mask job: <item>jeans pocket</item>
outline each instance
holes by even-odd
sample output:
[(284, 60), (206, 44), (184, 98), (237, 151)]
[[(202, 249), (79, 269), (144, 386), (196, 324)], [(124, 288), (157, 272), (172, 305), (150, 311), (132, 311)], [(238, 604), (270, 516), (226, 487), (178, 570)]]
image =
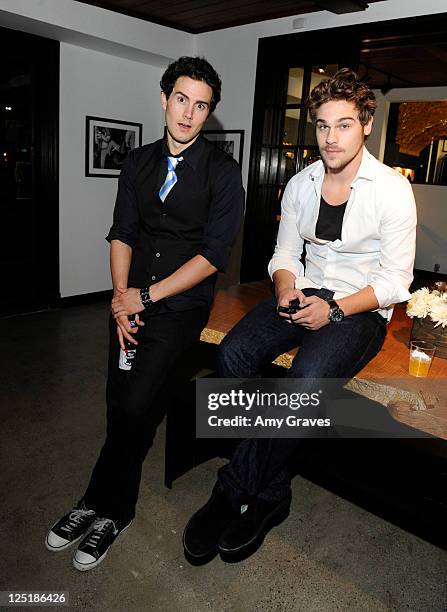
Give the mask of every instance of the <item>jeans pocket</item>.
[(333, 298), (335, 292), (327, 289), (323, 287), (317, 291), (316, 295), (324, 300), (328, 300)]

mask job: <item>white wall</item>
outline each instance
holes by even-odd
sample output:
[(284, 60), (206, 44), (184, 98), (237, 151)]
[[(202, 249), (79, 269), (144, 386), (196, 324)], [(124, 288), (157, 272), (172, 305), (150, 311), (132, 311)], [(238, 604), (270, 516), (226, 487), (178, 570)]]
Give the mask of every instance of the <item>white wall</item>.
[(60, 116), (60, 280), (62, 297), (104, 290), (111, 288), (108, 259), (109, 245), (104, 239), (111, 224), (118, 178), (85, 177), (84, 162), (85, 133), (84, 128), (86, 115), (143, 123), (143, 144), (161, 137), (163, 121), (158, 85), (163, 69), (62, 43), (61, 49)]
[(194, 42), (193, 35), (138, 19), (71, 0), (0, 0), (0, 25), (39, 35), (114, 55), (158, 66), (165, 66), (169, 60), (192, 51)]
[[(440, 273), (447, 273), (447, 186), (415, 184), (413, 188), (418, 212), (417, 247), (415, 267), (422, 270), (434, 271), (435, 264), (440, 264)], [(428, 87), (426, 88), (415, 88), (393, 89), (384, 96), (380, 91), (375, 91), (378, 102), (378, 107), (375, 115), (373, 132), (368, 142), (368, 149), (381, 160), (383, 160), (389, 106), (391, 102), (438, 100), (447, 100), (447, 87)]]
[(416, 201), (418, 214), (417, 245), (415, 268), (423, 270), (434, 271), (435, 263), (440, 265), (439, 272), (447, 274), (447, 187), (436, 185), (413, 185), (413, 189)]

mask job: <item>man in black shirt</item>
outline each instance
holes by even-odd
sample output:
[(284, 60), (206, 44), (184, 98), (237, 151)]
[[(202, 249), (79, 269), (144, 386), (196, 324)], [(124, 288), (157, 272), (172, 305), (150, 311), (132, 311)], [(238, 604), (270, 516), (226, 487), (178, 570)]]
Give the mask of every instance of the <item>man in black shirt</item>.
[(166, 137), (129, 153), (120, 176), (113, 223), (107, 239), (111, 244), (111, 267), (113, 291), (107, 390), (107, 436), (85, 493), (76, 506), (50, 529), (46, 539), (46, 547), (52, 551), (63, 550), (82, 537), (73, 559), (74, 566), (81, 571), (92, 569), (103, 560), (115, 538), (129, 526), (135, 514), (143, 461), (151, 445), (160, 416), (156, 398), (168, 376), (197, 339), (208, 318), (217, 272), (225, 269), (243, 216), (244, 198), (240, 168), (234, 160), (201, 136), (201, 129), (220, 99), (221, 81), (212, 66), (202, 58), (182, 57), (168, 67), (161, 80), (161, 101), (165, 113)]

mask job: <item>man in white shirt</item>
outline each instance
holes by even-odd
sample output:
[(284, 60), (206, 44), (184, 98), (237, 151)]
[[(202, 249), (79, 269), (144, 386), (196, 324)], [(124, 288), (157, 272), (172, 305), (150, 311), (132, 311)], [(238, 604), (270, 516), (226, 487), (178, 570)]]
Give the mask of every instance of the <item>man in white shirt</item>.
[[(349, 69), (342, 69), (331, 78), (323, 81), (312, 90), (307, 104), (315, 125), (321, 159), (300, 172), (289, 181), (282, 202), (282, 214), (275, 252), (269, 264), (269, 272), (274, 282), (276, 298), (269, 298), (257, 306), (227, 335), (219, 350), (219, 373), (222, 377), (237, 378), (260, 377), (262, 368), (280, 354), (298, 346), (299, 350), (286, 376), (299, 379), (351, 378), (377, 354), (383, 343), (394, 304), (408, 299), (415, 253), (416, 209), (411, 186), (405, 178), (375, 159), (364, 147), (364, 141), (371, 132), (376, 104), (374, 93)], [(185, 552), (192, 559), (201, 563), (219, 552), (225, 558), (238, 558), (254, 550), (271, 527), (280, 522), (288, 515), (291, 496), (287, 462), (300, 443), (300, 439), (246, 439), (238, 445), (230, 463), (219, 470), (218, 480), (208, 503), (191, 518), (184, 532)], [(300, 303), (295, 312), (287, 312), (295, 299)], [(305, 264), (300, 260), (305, 245)]]

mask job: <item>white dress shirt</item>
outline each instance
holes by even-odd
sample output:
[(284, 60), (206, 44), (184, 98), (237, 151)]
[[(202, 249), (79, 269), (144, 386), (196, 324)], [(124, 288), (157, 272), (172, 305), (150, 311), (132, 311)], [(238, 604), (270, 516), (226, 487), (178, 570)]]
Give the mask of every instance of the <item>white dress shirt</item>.
[[(268, 268), (270, 276), (279, 269), (288, 270), (296, 276), (295, 287), (301, 289), (310, 287), (317, 288), (324, 287), (334, 292), (334, 300), (353, 294), (369, 285), (373, 289), (379, 305), (378, 312), (390, 321), (394, 304), (409, 299), (408, 289), (412, 281), (416, 241), (416, 207), (411, 185), (405, 177), (377, 160), (364, 148), (360, 167), (353, 181), (343, 220), (341, 238), (331, 242), (316, 237), (315, 229), (319, 212), (322, 185), (325, 173), (323, 161), (317, 161), (293, 177), (287, 184), (282, 201), (282, 212), (276, 247)], [(304, 243), (306, 249), (305, 266), (300, 262)]]

